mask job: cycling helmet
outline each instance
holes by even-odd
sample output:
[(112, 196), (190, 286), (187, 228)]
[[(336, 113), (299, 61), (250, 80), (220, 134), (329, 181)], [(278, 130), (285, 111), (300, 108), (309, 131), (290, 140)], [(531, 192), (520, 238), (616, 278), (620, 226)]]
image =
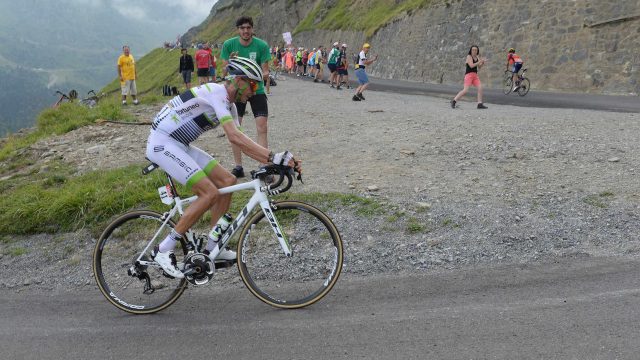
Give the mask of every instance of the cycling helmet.
[(229, 76), (227, 78), (231, 79), (235, 77), (247, 77), (250, 79), (257, 81), (263, 81), (263, 73), (261, 67), (254, 61), (248, 58), (240, 57), (236, 57), (230, 59), (227, 67)]
[(515, 48), (511, 48), (507, 51), (510, 53), (515, 53)]

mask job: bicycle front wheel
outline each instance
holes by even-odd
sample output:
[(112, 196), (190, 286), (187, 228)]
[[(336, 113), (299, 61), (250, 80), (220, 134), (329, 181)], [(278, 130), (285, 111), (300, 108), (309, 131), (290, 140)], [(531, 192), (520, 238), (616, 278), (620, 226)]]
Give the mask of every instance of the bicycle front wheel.
[(507, 95), (512, 91), (512, 78), (510, 74), (506, 76), (503, 82), (503, 92), (506, 96)]
[[(273, 208), (275, 219), (268, 220), (262, 211), (256, 212), (243, 227), (238, 244), (238, 268), (243, 282), (254, 295), (267, 304), (280, 308), (301, 308), (312, 304), (323, 298), (334, 286), (341, 272), (343, 261), (343, 245), (339, 232), (331, 220), (320, 210), (305, 203), (294, 201), (282, 201), (274, 203)], [(278, 223), (283, 236), (289, 240), (293, 255), (286, 257), (275, 234), (271, 222)]]
[(530, 82), (528, 78), (523, 78), (520, 82), (520, 86), (517, 91), (520, 96), (524, 96), (529, 92), (530, 88)]
[[(151, 258), (152, 246), (143, 255), (143, 251), (152, 239), (157, 243), (163, 240), (175, 225), (171, 220), (162, 227), (163, 220), (161, 214), (143, 209), (126, 213), (109, 224), (100, 237), (95, 247), (93, 257), (93, 270), (99, 289), (111, 304), (124, 311), (135, 314), (147, 314), (156, 312), (166, 308), (176, 301), (186, 288), (186, 279), (176, 279), (165, 276), (162, 270)], [(175, 250), (178, 263), (182, 262), (187, 251), (184, 243), (181, 239)], [(142, 253), (142, 258), (138, 259)]]

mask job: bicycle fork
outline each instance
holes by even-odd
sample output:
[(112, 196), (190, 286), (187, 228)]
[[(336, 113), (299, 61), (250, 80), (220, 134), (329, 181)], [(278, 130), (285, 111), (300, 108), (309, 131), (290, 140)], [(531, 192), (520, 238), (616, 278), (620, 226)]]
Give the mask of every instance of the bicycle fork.
[(271, 205), (268, 201), (259, 203), (273, 230), (284, 253), (288, 257), (292, 257), (292, 249), (290, 243), (284, 234), (275, 216)]

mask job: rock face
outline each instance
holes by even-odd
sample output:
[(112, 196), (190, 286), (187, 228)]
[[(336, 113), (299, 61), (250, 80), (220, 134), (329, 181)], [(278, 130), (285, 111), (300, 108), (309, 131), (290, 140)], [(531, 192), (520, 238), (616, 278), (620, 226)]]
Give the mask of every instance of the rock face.
[[(476, 43), (489, 61), (479, 74), (485, 86), (500, 87), (506, 65), (506, 49), (514, 47), (523, 58), (534, 89), (613, 94), (640, 94), (640, 0), (577, 0), (567, 1), (545, 0), (526, 2), (511, 0), (434, 0), (426, 7), (402, 15), (377, 31), (372, 37), (368, 38), (360, 31), (331, 30), (314, 30), (293, 34), (294, 45), (308, 47), (326, 46), (336, 41), (350, 45), (349, 52), (354, 54), (365, 40), (372, 44), (372, 53), (379, 54), (379, 61), (368, 71), (378, 77), (457, 85), (461, 84), (464, 73), (464, 59), (471, 45)], [(220, 42), (234, 32), (233, 25), (235, 18), (242, 14), (253, 15), (257, 35), (273, 45), (282, 45), (282, 32), (292, 31), (316, 6), (330, 6), (331, 0), (313, 1), (272, 0), (257, 2), (234, 1), (222, 1), (213, 8), (207, 24), (202, 24), (187, 34), (190, 39), (197, 38), (196, 33), (214, 25), (228, 30), (218, 30), (217, 34), (228, 34), (218, 39), (205, 39)], [(319, 11), (317, 17), (322, 17), (325, 12)]]

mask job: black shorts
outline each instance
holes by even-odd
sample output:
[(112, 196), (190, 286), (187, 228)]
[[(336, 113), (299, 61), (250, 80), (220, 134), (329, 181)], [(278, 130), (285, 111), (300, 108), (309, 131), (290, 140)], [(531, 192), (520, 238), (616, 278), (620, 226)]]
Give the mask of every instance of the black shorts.
[(338, 74), (341, 75), (348, 75), (348, 70), (345, 68), (340, 68), (338, 69), (337, 70)]
[[(248, 103), (250, 103), (254, 118), (263, 116), (268, 118), (268, 111), (267, 96), (264, 94), (257, 94), (248, 99)], [(239, 117), (243, 117), (245, 113), (246, 109), (246, 103), (241, 103), (237, 102), (235, 103)]]
[(209, 68), (198, 68), (197, 71), (197, 76), (200, 77), (208, 77), (209, 75)]
[(337, 64), (327, 64), (327, 66), (331, 73), (335, 72), (337, 68)]
[(319, 64), (315, 64), (315, 68), (319, 70), (320, 68), (320, 64), (318, 63)]
[(297, 61), (297, 65), (300, 66), (304, 65), (303, 64), (303, 62), (301, 61)]

